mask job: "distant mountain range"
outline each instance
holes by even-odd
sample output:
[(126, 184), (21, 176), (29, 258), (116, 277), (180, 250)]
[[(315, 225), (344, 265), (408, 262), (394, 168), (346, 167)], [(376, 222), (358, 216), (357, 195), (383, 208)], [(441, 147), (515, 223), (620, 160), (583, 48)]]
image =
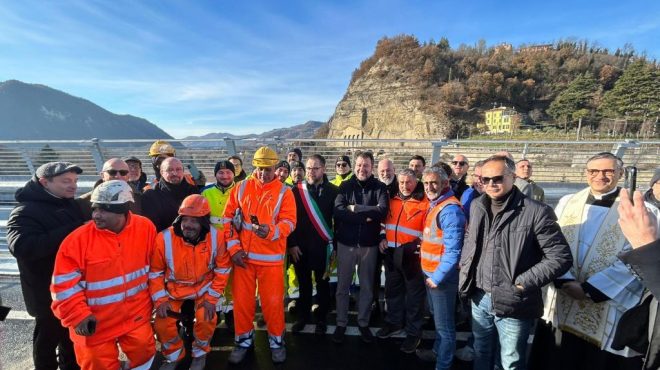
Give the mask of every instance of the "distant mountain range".
[(318, 121), (307, 121), (306, 123), (284, 128), (273, 129), (260, 134), (236, 135), (222, 132), (218, 133), (211, 133), (201, 136), (189, 136), (183, 139), (222, 139), (226, 137), (233, 139), (271, 138), (278, 137), (284, 139), (292, 139), (313, 138), (316, 132), (325, 123)]
[(85, 139), (97, 138), (102, 139), (135, 139), (156, 138), (173, 139), (170, 135), (152, 123), (145, 119), (129, 115), (120, 115), (112, 113), (89, 101), (40, 84), (30, 84), (15, 80), (9, 80), (0, 83), (0, 140), (30, 140)]

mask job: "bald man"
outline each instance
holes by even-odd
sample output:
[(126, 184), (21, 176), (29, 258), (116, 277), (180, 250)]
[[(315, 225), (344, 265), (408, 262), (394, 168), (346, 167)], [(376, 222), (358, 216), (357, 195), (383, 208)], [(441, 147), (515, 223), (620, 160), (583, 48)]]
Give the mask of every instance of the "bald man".
[[(79, 205), (83, 214), (85, 220), (91, 220), (92, 212), (90, 197), (93, 191), (97, 186), (104, 182), (112, 180), (119, 180), (128, 181), (129, 177), (129, 167), (126, 162), (118, 158), (111, 158), (104, 163), (102, 169), (99, 173), (100, 178), (94, 185), (93, 190), (80, 196), (76, 201)], [(138, 195), (133, 197), (135, 201), (131, 204), (130, 211), (136, 214), (141, 214), (141, 197)], [(133, 188), (133, 193), (136, 194), (135, 188)]]
[(198, 193), (198, 188), (184, 180), (184, 171), (182, 162), (178, 159), (174, 157), (169, 157), (164, 160), (160, 167), (160, 171), (161, 177), (157, 184), (151, 189), (145, 191), (142, 197), (142, 209), (143, 215), (150, 219), (154, 224), (158, 232), (162, 231), (170, 226), (178, 214), (178, 209), (183, 199), (189, 195)]
[(469, 167), (469, 163), (467, 157), (458, 153), (453, 159), (451, 163), (452, 171), (452, 175), (450, 179), (450, 184), (454, 193), (459, 200), (463, 193), (469, 187), (466, 182), (466, 179)]

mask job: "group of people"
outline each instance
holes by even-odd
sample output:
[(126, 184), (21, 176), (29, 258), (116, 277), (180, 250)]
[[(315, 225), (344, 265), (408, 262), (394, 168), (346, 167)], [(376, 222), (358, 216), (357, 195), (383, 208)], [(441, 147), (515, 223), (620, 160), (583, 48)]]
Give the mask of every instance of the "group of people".
[[(515, 162), (509, 152), (500, 152), (471, 166), (464, 154), (428, 167), (422, 155), (411, 156), (407, 168), (396, 171), (390, 158), (376, 160), (370, 151), (336, 157), (334, 181), (323, 156), (314, 153), (304, 160), (300, 148), (292, 148), (284, 161), (267, 145), (256, 150), (252, 159), (254, 171), (248, 176), (238, 155), (215, 163), (213, 183), (207, 185), (203, 173), (183, 166), (171, 144), (157, 140), (149, 150), (155, 177), (150, 181), (137, 157), (106, 160), (92, 192), (75, 198), (80, 167), (68, 162), (50, 162), (39, 167), (31, 180), (15, 193), (18, 205), (10, 215), (7, 234), (10, 250), (17, 259), (27, 311), (35, 318), (33, 357), (36, 369), (150, 369), (155, 358), (157, 338), (165, 360), (160, 369), (175, 369), (187, 354), (177, 326), (185, 301), (193, 301), (192, 369), (203, 369), (220, 314), (236, 337), (228, 362), (241, 363), (254, 345), (254, 320), (257, 301), (262, 309), (273, 363), (286, 361), (285, 327), (286, 268), (292, 264), (299, 291), (293, 335), (313, 323), (316, 336), (328, 335), (327, 318), (335, 291), (336, 327), (330, 338), (339, 345), (345, 341), (351, 295), (356, 293), (354, 281), (358, 278), (357, 320), (361, 340), (367, 343), (405, 333), (400, 350), (436, 364), (436, 369), (451, 369), (456, 345), (455, 313), (460, 299), (470, 306), (474, 368), (532, 369), (626, 369), (657, 368), (658, 331), (649, 330), (656, 321), (657, 301), (644, 286), (649, 273), (638, 273), (644, 261), (632, 248), (648, 251), (660, 219), (660, 172), (655, 173), (645, 200), (638, 194), (633, 205), (618, 185), (624, 169), (622, 160), (610, 153), (597, 153), (586, 162), (586, 189), (563, 197), (555, 210), (544, 203), (544, 190), (532, 180), (532, 164), (527, 158)], [(385, 272), (385, 325), (372, 333), (369, 323), (374, 300), (378, 299), (382, 268)], [(419, 349), (425, 312), (429, 312), (437, 333), (432, 349)], [(621, 208), (628, 218), (645, 216), (643, 233), (618, 213)], [(531, 358), (527, 359), (528, 337), (535, 332)], [(630, 322), (637, 330), (621, 330), (620, 321)], [(119, 362), (119, 347), (129, 361)]]

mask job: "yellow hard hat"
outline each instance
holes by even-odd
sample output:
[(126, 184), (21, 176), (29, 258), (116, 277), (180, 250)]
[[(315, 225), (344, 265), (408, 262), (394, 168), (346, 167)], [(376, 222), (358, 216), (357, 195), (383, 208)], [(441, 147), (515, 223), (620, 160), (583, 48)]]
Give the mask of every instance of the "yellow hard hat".
[(162, 140), (156, 140), (151, 146), (149, 150), (149, 156), (167, 155), (171, 156), (175, 156), (175, 150), (173, 146), (166, 141)]
[(268, 167), (275, 166), (279, 161), (277, 153), (274, 150), (267, 146), (263, 146), (258, 149), (255, 153), (253, 158), (252, 165), (256, 167)]

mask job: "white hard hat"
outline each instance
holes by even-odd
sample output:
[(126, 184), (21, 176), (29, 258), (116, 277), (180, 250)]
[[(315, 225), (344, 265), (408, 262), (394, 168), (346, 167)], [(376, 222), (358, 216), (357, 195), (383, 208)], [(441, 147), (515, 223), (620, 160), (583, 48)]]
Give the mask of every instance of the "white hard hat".
[(111, 180), (102, 183), (95, 188), (91, 196), (91, 202), (94, 204), (105, 204), (114, 205), (124, 204), (128, 202), (134, 202), (131, 186), (128, 183), (122, 180)]

